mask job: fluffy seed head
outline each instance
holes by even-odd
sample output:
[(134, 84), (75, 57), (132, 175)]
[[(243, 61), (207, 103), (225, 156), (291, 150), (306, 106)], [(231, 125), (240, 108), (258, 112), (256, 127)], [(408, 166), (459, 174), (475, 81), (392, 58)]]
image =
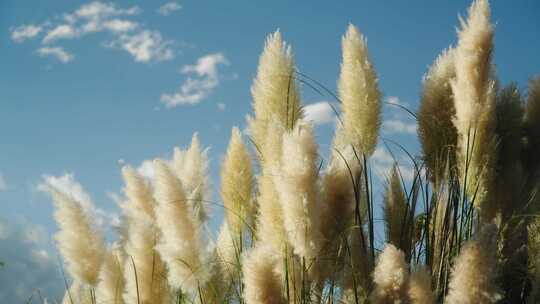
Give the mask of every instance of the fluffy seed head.
[(455, 76), (455, 51), (452, 47), (442, 52), (429, 69), (423, 80), (423, 86), (419, 112), (418, 113), (418, 136), (421, 143), (424, 160), (431, 174), (431, 178), (438, 184), (445, 175), (445, 170), (448, 164), (450, 168), (454, 168), (455, 164), (455, 151), (457, 143), (457, 132), (452, 120), (455, 115), (455, 108), (451, 85), (451, 81)]
[(129, 166), (122, 167), (122, 173), (124, 180), (125, 186), (124, 191), (126, 196), (130, 202), (129, 212), (142, 212), (151, 218), (155, 218), (154, 210), (155, 206), (155, 203), (150, 187), (144, 179), (136, 170)]
[(478, 238), (467, 242), (455, 260), (451, 275), (449, 286), (449, 291), (445, 301), (448, 304), (471, 304), (475, 303), (484, 304), (495, 303), (501, 298), (495, 283), (496, 273), (495, 269), (497, 263), (495, 254), (497, 250), (496, 243), (496, 239), (497, 229), (495, 224), (489, 224), (483, 228)]
[(405, 194), (402, 187), (400, 178), (399, 176), (397, 164), (395, 164), (392, 169), (390, 177), (386, 186), (386, 189), (384, 197), (384, 217), (386, 226), (387, 242), (405, 251), (409, 249), (406, 245), (411, 236), (407, 232), (408, 227), (404, 224), (407, 219), (407, 204)]
[(380, 303), (407, 303), (407, 285), (409, 274), (408, 266), (405, 261), (405, 257), (404, 253), (391, 244), (387, 244), (379, 256), (374, 270), (373, 279), (375, 287), (370, 297), (371, 303), (377, 304)]
[(244, 277), (244, 298), (247, 304), (285, 304), (286, 302), (282, 295), (282, 289), (280, 280), (280, 276), (275, 270), (277, 263), (278, 265), (277, 257), (270, 247), (258, 244), (243, 256), (242, 270)]
[(124, 291), (124, 285), (125, 285), (123, 268), (124, 264), (124, 257), (120, 248), (112, 247), (105, 253), (104, 261), (99, 276), (99, 282), (96, 289), (96, 299), (97, 303), (125, 304), (124, 303), (122, 295)]
[(84, 211), (80, 203), (68, 194), (60, 191), (52, 186), (49, 189), (55, 203), (56, 210), (54, 215), (60, 229), (55, 236), (59, 250), (67, 264), (67, 270), (74, 279), (91, 286), (96, 286), (103, 256), (105, 252), (105, 248), (102, 237), (94, 227), (92, 222), (88, 216)]
[(159, 160), (154, 161), (155, 177), (155, 197), (158, 204), (156, 211), (157, 224), (161, 232), (161, 239), (156, 248), (162, 258), (166, 263), (168, 267), (169, 283), (175, 288), (181, 289), (186, 291), (195, 292), (198, 286), (204, 283), (204, 275), (201, 262), (201, 254), (200, 233), (197, 226), (194, 221), (194, 216), (189, 205), (180, 180), (175, 176), (167, 164)]
[(233, 128), (231, 138), (227, 152), (221, 168), (221, 194), (224, 203), (226, 220), (229, 227), (238, 233), (241, 232), (244, 223), (250, 223), (253, 216), (252, 196), (253, 190), (253, 174), (250, 156), (244, 143), (239, 128)]
[(412, 304), (432, 304), (436, 303), (434, 294), (431, 288), (431, 276), (425, 268), (421, 267), (411, 274), (409, 281), (409, 288), (408, 293), (411, 303)]
[(254, 118), (248, 119), (249, 129), (255, 143), (258, 147), (264, 146), (268, 132), (268, 125), (272, 119), (276, 119), (283, 128), (292, 129), (301, 115), (301, 107), (300, 94), (296, 84), (294, 72), (294, 62), (291, 49), (283, 40), (280, 32), (276, 31), (275, 33), (268, 36), (264, 49), (260, 57), (257, 75), (254, 81), (251, 89), (253, 100)]
[(459, 40), (455, 55), (455, 67), (456, 77), (452, 84), (456, 113), (454, 121), (458, 136), (458, 154), (460, 170), (462, 179), (467, 175), (467, 193), (470, 199), (475, 198), (475, 205), (480, 209), (483, 220), (490, 221), (495, 215), (494, 204), (489, 205), (487, 197), (493, 185), (494, 173), (494, 165), (496, 161), (495, 114), (495, 84), (491, 77), (491, 60), (493, 49), (493, 37), (494, 29), (490, 21), (490, 12), (488, 0), (476, 0), (470, 7), (467, 21), (461, 21), (461, 29), (459, 33)]
[(343, 119), (344, 129), (348, 142), (367, 156), (370, 156), (373, 152), (377, 143), (378, 135), (381, 123), (381, 93), (378, 87), (378, 81), (377, 76), (368, 56), (367, 43), (366, 39), (362, 36), (356, 27), (351, 24), (342, 39), (342, 53), (343, 51), (340, 77), (338, 83), (338, 91), (341, 102)]
[(284, 134), (281, 166), (279, 172), (274, 179), (284, 215), (284, 222), (290, 244), (292, 245), (296, 254), (310, 262), (318, 255), (320, 246), (319, 219), (319, 195), (317, 182), (318, 176), (318, 164), (317, 147), (311, 125), (298, 123), (293, 130)]
[(209, 199), (209, 190), (208, 167), (209, 163), (208, 158), (208, 149), (202, 149), (197, 132), (192, 137), (191, 145), (187, 150), (183, 151), (177, 148), (175, 149), (173, 163), (175, 173), (182, 184), (189, 204), (197, 216), (200, 223), (204, 223), (208, 218), (208, 214), (205, 205)]

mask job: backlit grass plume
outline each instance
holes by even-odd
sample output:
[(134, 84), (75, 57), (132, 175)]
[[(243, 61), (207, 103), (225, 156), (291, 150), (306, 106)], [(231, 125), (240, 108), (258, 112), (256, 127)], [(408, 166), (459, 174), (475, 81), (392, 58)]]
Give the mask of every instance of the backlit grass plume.
[(381, 123), (381, 94), (378, 87), (378, 81), (377, 76), (368, 56), (367, 41), (360, 33), (356, 27), (351, 24), (342, 39), (342, 60), (340, 77), (338, 83), (338, 91), (341, 104), (344, 128), (344, 131), (350, 143), (362, 153), (369, 157), (372, 154), (377, 143), (378, 135)]
[(386, 187), (384, 199), (384, 216), (386, 227), (387, 242), (388, 242), (405, 252), (409, 252), (411, 244), (411, 226), (408, 222), (410, 217), (406, 199), (402, 186), (398, 170), (397, 164), (394, 164), (389, 178)]
[(99, 272), (102, 264), (103, 256), (105, 252), (105, 247), (101, 236), (94, 226), (92, 221), (79, 202), (69, 194), (64, 193), (50, 185), (49, 190), (55, 203), (56, 210), (54, 215), (60, 230), (55, 236), (59, 250), (67, 264), (67, 269), (69, 273), (75, 280), (93, 287), (97, 286)]
[(108, 249), (104, 257), (103, 264), (100, 271), (99, 278), (99, 282), (96, 289), (96, 297), (97, 303), (124, 304), (123, 295), (125, 282), (124, 273), (124, 263), (125, 257), (118, 246), (114, 246)]
[(165, 265), (155, 248), (160, 238), (160, 233), (155, 221), (155, 209), (157, 204), (153, 198), (151, 186), (134, 170), (126, 166), (123, 171), (125, 186), (124, 190), (127, 200), (123, 205), (123, 209), (126, 228), (126, 238), (123, 245), (125, 256), (123, 267), (124, 271), (125, 289), (123, 297), (125, 303), (139, 303), (144, 304), (148, 303), (165, 304), (169, 299), (169, 292), (166, 269)]
[(491, 192), (493, 186), (496, 142), (495, 135), (495, 84), (491, 78), (494, 28), (490, 21), (490, 9), (487, 0), (475, 0), (469, 9), (467, 20), (462, 21), (458, 44), (455, 51), (455, 69), (456, 77), (452, 84), (456, 113), (454, 122), (458, 135), (458, 154), (461, 179), (466, 183), (468, 198), (475, 201), (475, 206), (479, 208), (483, 219), (488, 222), (495, 216), (496, 206), (489, 201), (488, 196)]
[(287, 237), (283, 222), (283, 212), (274, 181), (274, 176), (278, 174), (282, 152), (281, 150), (282, 144), (282, 136), (285, 131), (276, 119), (272, 119), (268, 127), (268, 137), (263, 147), (264, 151), (263, 155), (267, 155), (261, 161), (261, 173), (257, 180), (258, 192), (257, 201), (258, 207), (256, 228), (257, 230), (257, 239), (261, 240), (273, 247), (276, 252), (282, 252), (284, 247), (287, 242)]
[(207, 204), (209, 200), (208, 158), (207, 156), (208, 150), (202, 148), (196, 132), (192, 137), (191, 146), (186, 151), (175, 148), (173, 163), (174, 171), (183, 186), (187, 198), (187, 202), (192, 208), (194, 213), (197, 214), (199, 223), (204, 224), (208, 217)]
[(452, 120), (455, 115), (455, 110), (454, 101), (451, 84), (451, 80), (455, 77), (455, 49), (449, 48), (440, 55), (431, 66), (423, 79), (423, 87), (421, 97), (419, 110), (417, 115), (418, 127), (418, 136), (421, 144), (423, 158), (430, 172), (432, 180), (439, 184), (445, 175), (446, 168), (454, 168), (455, 164), (455, 151), (457, 143), (457, 132)]
[(422, 267), (411, 273), (409, 279), (408, 288), (408, 295), (411, 304), (432, 304), (436, 303), (436, 299), (431, 286), (432, 282), (430, 274), (426, 268)]
[(264, 146), (268, 135), (268, 126), (274, 117), (282, 127), (288, 129), (292, 129), (301, 115), (301, 107), (300, 94), (296, 84), (294, 70), (295, 70), (291, 47), (284, 43), (280, 32), (276, 31), (275, 33), (268, 36), (264, 49), (260, 57), (256, 76), (251, 89), (253, 100), (254, 117), (248, 119), (249, 130), (255, 144), (260, 148)]
[(281, 166), (275, 178), (276, 188), (283, 211), (285, 228), (287, 232), (289, 242), (292, 246), (296, 254), (305, 259), (308, 263), (312, 263), (319, 253), (321, 240), (319, 225), (319, 211), (318, 171), (319, 161), (318, 163), (317, 147), (312, 126), (304, 123), (298, 123), (292, 131), (285, 133), (283, 140), (283, 146)]
[(244, 292), (244, 299), (247, 304), (286, 304), (283, 293), (280, 275), (275, 271), (278, 264), (277, 257), (271, 247), (260, 244), (255, 247), (245, 254), (242, 259), (242, 265), (245, 289)]
[(495, 284), (496, 272), (496, 239), (497, 229), (494, 224), (490, 224), (483, 228), (477, 239), (471, 240), (467, 243), (455, 260), (449, 286), (449, 291), (445, 301), (448, 304), (477, 304), (496, 303), (501, 297)]
[(237, 234), (241, 234), (245, 224), (251, 225), (254, 209), (252, 205), (252, 200), (254, 181), (250, 155), (244, 143), (239, 128), (233, 128), (231, 137), (227, 152), (221, 168), (221, 195), (224, 203), (226, 220), (230, 229)]
[(166, 263), (168, 270), (169, 283), (175, 288), (188, 292), (195, 293), (204, 282), (204, 268), (202, 268), (202, 252), (200, 234), (198, 227), (194, 221), (194, 215), (187, 202), (187, 198), (180, 181), (174, 174), (167, 164), (160, 160), (154, 161), (155, 177), (155, 197), (158, 204), (156, 211), (157, 224), (161, 232), (161, 238), (159, 243), (156, 248), (162, 258)]
[(409, 273), (408, 266), (405, 261), (405, 254), (394, 246), (388, 243), (378, 257), (373, 275), (374, 289), (370, 296), (370, 303), (376, 304), (383, 303), (407, 303), (407, 298)]

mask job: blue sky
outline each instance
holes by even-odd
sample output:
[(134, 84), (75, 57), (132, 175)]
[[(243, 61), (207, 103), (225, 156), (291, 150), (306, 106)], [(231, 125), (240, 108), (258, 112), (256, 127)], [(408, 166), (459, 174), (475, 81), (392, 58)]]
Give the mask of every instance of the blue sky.
[[(251, 112), (250, 87), (266, 35), (278, 29), (292, 46), (298, 69), (334, 91), (339, 70), (341, 36), (349, 23), (354, 23), (367, 38), (371, 57), (380, 78), (380, 85), (386, 100), (398, 101), (415, 111), (420, 90), (421, 79), (428, 66), (442, 50), (455, 42), (459, 14), (465, 14), (470, 1), (340, 1), (336, 4), (328, 1), (119, 1), (115, 2), (0, 0), (0, 205), (0, 259), (8, 263), (0, 272), (0, 298), (12, 299), (11, 304), (28, 297), (34, 288), (41, 288), (54, 298), (62, 289), (43, 279), (48, 274), (60, 283), (51, 236), (55, 230), (50, 199), (37, 189), (44, 176), (63, 176), (64, 184), (82, 184), (96, 206), (104, 211), (109, 222), (118, 211), (109, 193), (119, 193), (122, 186), (119, 161), (137, 166), (145, 159), (170, 156), (174, 146), (187, 146), (193, 132), (197, 131), (203, 144), (210, 147), (211, 173), (214, 185), (219, 185), (217, 172), (233, 126), (245, 127), (245, 115)], [(496, 47), (494, 59), (499, 79), (505, 84), (514, 80), (524, 90), (530, 77), (540, 72), (540, 2), (532, 0), (514, 2), (499, 0), (492, 2), (493, 19), (496, 24)], [(327, 151), (333, 129), (333, 119), (323, 101), (333, 101), (329, 95), (322, 96), (308, 87), (302, 86), (303, 99), (317, 123), (317, 134), (322, 152)], [(386, 107), (383, 136), (397, 140), (413, 151), (417, 150), (414, 122), (402, 111)], [(388, 166), (387, 154), (382, 149), (376, 159), (381, 170)], [(29, 269), (41, 275), (18, 274), (22, 269)], [(219, 211), (216, 211), (214, 226), (220, 224)], [(16, 273), (21, 280), (8, 280)]]

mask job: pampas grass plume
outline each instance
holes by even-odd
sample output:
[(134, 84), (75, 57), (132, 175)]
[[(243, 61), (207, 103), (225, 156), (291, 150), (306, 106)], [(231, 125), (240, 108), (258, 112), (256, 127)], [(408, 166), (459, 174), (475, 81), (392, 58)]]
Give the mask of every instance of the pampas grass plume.
[(367, 43), (366, 39), (362, 36), (356, 27), (351, 24), (342, 39), (342, 60), (340, 77), (338, 83), (338, 91), (341, 102), (344, 128), (345, 133), (350, 144), (360, 150), (359, 153), (363, 153), (367, 156), (371, 155), (375, 149), (377, 142), (381, 121), (381, 93), (378, 87), (378, 81), (377, 76), (368, 56)]
[(155, 197), (158, 204), (156, 211), (157, 226), (159, 227), (162, 236), (160, 242), (156, 248), (162, 258), (166, 263), (168, 267), (168, 271), (169, 283), (175, 288), (191, 292), (197, 291), (198, 287), (204, 283), (204, 273), (202, 268), (200, 234), (198, 227), (195, 223), (194, 215), (191, 211), (184, 191), (181, 182), (173, 173), (167, 164), (160, 160), (154, 161), (155, 177)]
[(495, 303), (501, 298), (495, 283), (496, 273), (495, 269), (497, 264), (496, 257), (496, 239), (497, 229), (495, 224), (490, 224), (483, 228), (478, 238), (467, 242), (455, 260), (449, 285), (449, 291), (445, 301), (446, 304), (482, 304)]
[(455, 49), (449, 48), (439, 55), (426, 74), (423, 79), (423, 86), (419, 111), (417, 116), (418, 122), (418, 135), (421, 145), (424, 159), (428, 169), (430, 170), (432, 180), (439, 184), (445, 175), (446, 163), (452, 168), (455, 166), (455, 150), (457, 143), (457, 132), (452, 120), (455, 115), (455, 108), (451, 84), (451, 80), (455, 77)]
[(431, 288), (431, 277), (429, 273), (426, 268), (420, 267), (410, 275), (409, 282), (408, 293), (411, 304), (432, 304), (436, 303), (434, 294)]
[(310, 262), (318, 255), (319, 251), (321, 238), (319, 232), (319, 196), (317, 180), (318, 176), (318, 155), (312, 126), (299, 122), (293, 130), (284, 134), (281, 167), (274, 179), (282, 208), (284, 217), (284, 223), (289, 242), (293, 247), (296, 254)]
[(495, 82), (490, 79), (492, 66), (491, 61), (493, 49), (493, 26), (490, 22), (490, 12), (488, 0), (475, 0), (469, 9), (469, 15), (467, 21), (462, 21), (458, 44), (456, 48), (455, 59), (456, 78), (452, 83), (456, 113), (454, 122), (458, 135), (458, 155), (462, 179), (467, 181), (467, 193), (470, 199), (475, 198), (475, 205), (480, 209), (483, 220), (489, 221), (495, 216), (496, 210), (495, 204), (490, 204), (487, 196), (493, 187), (494, 167), (496, 159), (495, 120)]
[(98, 303), (122, 304), (124, 303), (122, 295), (123, 295), (125, 283), (123, 265), (124, 267), (124, 258), (123, 254), (118, 246), (113, 246), (107, 250), (99, 276), (99, 282), (96, 289), (96, 299)]
[(242, 262), (242, 268), (244, 279), (244, 298), (247, 304), (285, 304), (286, 302), (282, 295), (283, 293), (279, 274), (274, 270), (278, 264), (278, 258), (274, 253), (271, 247), (260, 244), (258, 244), (243, 256)]
[(405, 257), (404, 253), (391, 244), (387, 244), (378, 257), (373, 275), (373, 279), (375, 286), (373, 291), (370, 296), (371, 303), (377, 304), (382, 303), (398, 303), (407, 302), (407, 284), (409, 276), (408, 266), (405, 261)]
[(55, 236), (58, 243), (59, 250), (67, 263), (67, 269), (74, 279), (82, 283), (95, 287), (98, 281), (99, 270), (100, 270), (105, 249), (102, 237), (95, 228), (89, 217), (85, 212), (80, 202), (76, 201), (73, 197), (56, 189), (52, 186), (49, 186), (49, 190), (53, 197), (55, 204), (56, 210), (54, 215), (60, 229)]
[(251, 164), (251, 159), (247, 149), (242, 140), (242, 136), (240, 131), (237, 127), (233, 128), (231, 138), (221, 170), (221, 195), (224, 203), (226, 220), (229, 228), (236, 233), (240, 233), (245, 222), (250, 224), (253, 216), (252, 198), (253, 188), (253, 172)]
[(300, 98), (300, 94), (297, 87), (294, 74), (294, 62), (291, 48), (282, 39), (281, 32), (277, 31), (267, 37), (265, 46), (259, 60), (258, 70), (251, 89), (253, 100), (254, 118), (248, 119), (249, 128), (255, 144), (260, 147), (264, 145), (268, 131), (268, 125), (273, 117), (278, 120), (279, 124), (285, 128), (290, 129), (295, 125), (297, 119), (301, 118)]

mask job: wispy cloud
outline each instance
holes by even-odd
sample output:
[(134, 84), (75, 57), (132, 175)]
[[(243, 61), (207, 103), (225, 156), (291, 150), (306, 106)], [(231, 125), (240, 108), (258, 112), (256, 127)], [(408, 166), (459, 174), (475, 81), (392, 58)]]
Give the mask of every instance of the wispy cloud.
[(41, 57), (53, 57), (63, 63), (67, 63), (71, 62), (74, 58), (74, 55), (66, 51), (62, 48), (60, 47), (42, 47), (38, 49), (37, 48), (36, 53)]
[(204, 56), (198, 59), (196, 64), (184, 66), (181, 70), (181, 74), (191, 75), (183, 82), (178, 91), (172, 94), (161, 94), (161, 101), (168, 107), (172, 107), (189, 104), (193, 105), (198, 103), (204, 99), (213, 92), (214, 89), (219, 85), (220, 79), (218, 68), (219, 65), (229, 65), (229, 63), (225, 56), (221, 53), (217, 53)]
[(169, 2), (164, 4), (157, 9), (157, 12), (161, 15), (166, 16), (172, 13), (172, 12), (180, 10), (182, 7), (179, 3), (175, 2)]
[(412, 135), (416, 134), (417, 127), (416, 122), (405, 109), (401, 108), (402, 107), (409, 108), (409, 104), (400, 100), (400, 98), (393, 96), (389, 96), (386, 100), (387, 103), (390, 104), (389, 108), (392, 114), (390, 118), (383, 119), (382, 128), (382, 132), (389, 134), (405, 134)]
[(392, 155), (387, 149), (382, 146), (378, 146), (374, 152), (370, 159), (372, 167), (374, 171), (379, 178), (384, 179), (388, 177), (391, 169), (394, 164), (397, 163), (399, 168), (399, 171), (403, 179), (408, 182), (412, 181), (415, 175), (415, 171), (413, 167), (406, 162), (408, 161), (401, 159), (403, 155)]
[(161, 33), (156, 30), (150, 30), (138, 22), (131, 19), (142, 11), (136, 6), (125, 8), (118, 7), (113, 3), (95, 1), (84, 5), (70, 13), (64, 14), (54, 22), (45, 22), (40, 25), (23, 25), (12, 30), (11, 37), (15, 42), (22, 42), (39, 36), (43, 33), (41, 41), (44, 46), (36, 52), (42, 56), (52, 55), (64, 63), (70, 62), (74, 57), (57, 44), (67, 39), (79, 39), (88, 35), (98, 33), (107, 33), (110, 37), (107, 42), (102, 44), (111, 48), (123, 50), (132, 56), (136, 62), (147, 63), (153, 61), (169, 60), (175, 57), (172, 47), (173, 42), (162, 37)]
[(416, 134), (417, 127), (416, 123), (411, 122), (411, 123), (406, 122), (400, 119), (395, 118), (393, 119), (384, 120), (382, 125), (383, 129), (386, 133), (395, 133)]
[(28, 299), (35, 290), (40, 290), (41, 294), (50, 298), (48, 299), (56, 299), (61, 297), (64, 291), (62, 278), (58, 270), (57, 261), (54, 255), (49, 250), (50, 239), (44, 227), (32, 223), (28, 220), (24, 218), (6, 218), (0, 217), (0, 252), (2, 252), (2, 261), (6, 263), (0, 270), (0, 297), (3, 303), (19, 303), (28, 302)]
[(57, 26), (51, 30), (47, 32), (45, 36), (42, 41), (43, 44), (48, 44), (57, 40), (64, 39), (68, 39), (73, 38), (79, 35), (74, 27), (68, 24), (63, 24)]
[(328, 101), (322, 101), (314, 103), (304, 106), (303, 108), (306, 120), (312, 122), (316, 125), (326, 124), (334, 121), (336, 117), (335, 113)]
[(145, 30), (134, 35), (121, 35), (118, 41), (114, 42), (111, 46), (118, 46), (126, 51), (133, 56), (134, 60), (138, 62), (162, 61), (174, 58), (174, 51), (169, 47), (172, 42), (164, 40), (160, 32)]
[(37, 25), (29, 24), (31, 25), (22, 25), (15, 28), (11, 31), (11, 39), (18, 43), (24, 42), (25, 40), (30, 39), (35, 37), (42, 31), (42, 27)]

